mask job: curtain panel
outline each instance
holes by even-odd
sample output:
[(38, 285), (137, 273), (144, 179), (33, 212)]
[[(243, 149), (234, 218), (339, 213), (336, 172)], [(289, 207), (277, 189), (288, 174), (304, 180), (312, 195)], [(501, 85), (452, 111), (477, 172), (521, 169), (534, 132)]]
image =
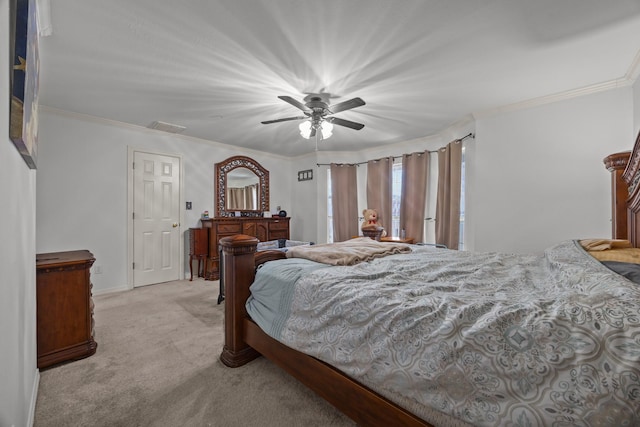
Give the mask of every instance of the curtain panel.
[(258, 184), (252, 184), (244, 187), (244, 200), (245, 198), (244, 208), (247, 210), (257, 210), (257, 198)]
[(407, 154), (402, 156), (402, 184), (400, 210), (400, 228), (405, 230), (406, 238), (413, 238), (415, 242), (422, 242), (424, 234), (425, 208), (427, 183), (429, 170), (429, 151)]
[(445, 245), (451, 249), (459, 249), (460, 209), (461, 185), (462, 151), (462, 140), (457, 140), (450, 143), (438, 151), (438, 185), (436, 209), (436, 225), (435, 229), (436, 239), (436, 243)]
[(334, 242), (345, 241), (359, 234), (357, 195), (357, 166), (353, 165), (332, 163), (330, 166), (331, 180), (332, 204), (333, 226), (333, 236)]
[(387, 235), (392, 236), (392, 181), (393, 157), (389, 157), (383, 159), (367, 161), (367, 208), (376, 210), (378, 214), (378, 223), (387, 230)]
[(245, 186), (243, 190), (244, 194), (244, 209), (250, 210), (254, 209), (253, 205), (251, 189), (251, 188), (250, 184), (249, 186)]
[(244, 188), (227, 187), (227, 194), (226, 198), (227, 202), (227, 206), (229, 210), (244, 210)]

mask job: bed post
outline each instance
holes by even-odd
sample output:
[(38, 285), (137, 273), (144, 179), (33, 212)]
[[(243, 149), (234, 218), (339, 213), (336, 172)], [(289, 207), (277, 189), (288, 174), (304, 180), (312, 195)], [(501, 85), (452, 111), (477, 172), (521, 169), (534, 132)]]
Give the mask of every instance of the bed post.
[(611, 180), (612, 184), (611, 188), (612, 204), (612, 238), (617, 239), (628, 239), (628, 219), (627, 199), (629, 195), (628, 186), (622, 176), (625, 169), (628, 163), (631, 153), (630, 151), (626, 151), (609, 155), (603, 160), (606, 167), (611, 173)]
[(639, 132), (632, 151), (627, 165), (622, 175), (622, 178), (628, 186), (627, 208), (628, 216), (628, 238), (634, 247), (640, 247), (640, 157), (640, 132)]
[(236, 235), (223, 238), (219, 241), (223, 252), (223, 278), (225, 297), (225, 309), (224, 326), (225, 342), (220, 358), (223, 364), (230, 367), (239, 367), (258, 357), (259, 353), (244, 342), (244, 321), (248, 316), (245, 305), (250, 293), (249, 288), (254, 279), (255, 273), (254, 255), (259, 240), (254, 237), (243, 235)]

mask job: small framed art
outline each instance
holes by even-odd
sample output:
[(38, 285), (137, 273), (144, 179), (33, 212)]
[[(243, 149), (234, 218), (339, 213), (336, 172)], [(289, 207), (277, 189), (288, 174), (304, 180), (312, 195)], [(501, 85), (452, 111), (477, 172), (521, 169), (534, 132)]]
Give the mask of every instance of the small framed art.
[(310, 170), (299, 171), (298, 174), (298, 181), (303, 181), (312, 180), (313, 178), (313, 170), (309, 169)]

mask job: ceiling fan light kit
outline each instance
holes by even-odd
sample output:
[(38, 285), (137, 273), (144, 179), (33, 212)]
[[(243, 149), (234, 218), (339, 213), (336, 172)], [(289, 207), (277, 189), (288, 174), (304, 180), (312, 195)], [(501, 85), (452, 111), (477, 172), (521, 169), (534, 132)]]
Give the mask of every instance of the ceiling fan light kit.
[(319, 133), (322, 139), (327, 139), (331, 137), (333, 133), (333, 126), (330, 122), (326, 121), (322, 121), (321, 123), (314, 123), (312, 124), (311, 120), (306, 120), (299, 125), (299, 128), (301, 136), (306, 139), (309, 139)]
[(336, 113), (365, 105), (365, 102), (360, 98), (355, 98), (333, 105), (329, 104), (330, 95), (327, 93), (320, 93), (316, 94), (311, 94), (304, 98), (305, 104), (289, 96), (279, 96), (277, 97), (299, 109), (305, 114), (302, 116), (290, 117), (265, 121), (261, 124), (268, 124), (294, 120), (306, 120), (299, 125), (300, 134), (306, 139), (319, 136), (323, 139), (328, 139), (333, 134), (333, 126), (337, 125), (350, 128), (355, 130), (359, 130), (363, 128), (363, 124), (331, 116)]

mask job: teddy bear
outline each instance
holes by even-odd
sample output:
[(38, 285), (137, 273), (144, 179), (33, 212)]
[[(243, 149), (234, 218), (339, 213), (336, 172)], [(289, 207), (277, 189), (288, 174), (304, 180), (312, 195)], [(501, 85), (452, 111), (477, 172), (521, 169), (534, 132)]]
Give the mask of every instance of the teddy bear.
[(367, 235), (370, 233), (375, 233), (381, 230), (380, 237), (386, 237), (386, 232), (382, 226), (378, 221), (378, 212), (374, 209), (364, 209), (363, 214), (364, 220), (361, 226), (361, 230), (363, 231), (363, 234)]

